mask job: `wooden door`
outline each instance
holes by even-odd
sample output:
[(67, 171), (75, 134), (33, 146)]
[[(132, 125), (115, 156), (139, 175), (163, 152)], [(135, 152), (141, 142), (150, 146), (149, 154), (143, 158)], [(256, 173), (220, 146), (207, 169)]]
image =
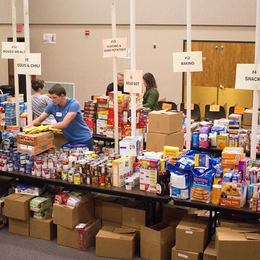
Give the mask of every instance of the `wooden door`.
[(219, 85), (221, 89), (226, 88), (234, 88), (235, 86), (236, 69), (236, 65), (242, 63), (246, 64), (247, 63), (254, 63), (255, 44), (253, 43), (248, 43), (238, 42), (234, 43), (230, 42), (223, 42), (225, 43), (220, 43), (219, 54), (219, 65), (218, 63), (219, 69)]

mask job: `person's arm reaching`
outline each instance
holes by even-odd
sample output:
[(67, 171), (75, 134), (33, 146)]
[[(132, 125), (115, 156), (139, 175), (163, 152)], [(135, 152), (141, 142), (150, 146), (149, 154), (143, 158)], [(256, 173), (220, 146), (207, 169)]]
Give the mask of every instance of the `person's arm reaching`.
[[(51, 125), (53, 128), (62, 129), (67, 128), (74, 118), (76, 117), (77, 113), (78, 112), (69, 112), (69, 114), (68, 112), (62, 121)], [(76, 132), (76, 129), (75, 130)]]
[(44, 112), (42, 114), (31, 122), (31, 124), (28, 124), (27, 127), (36, 126), (41, 124), (41, 122), (43, 122), (49, 115), (48, 113)]

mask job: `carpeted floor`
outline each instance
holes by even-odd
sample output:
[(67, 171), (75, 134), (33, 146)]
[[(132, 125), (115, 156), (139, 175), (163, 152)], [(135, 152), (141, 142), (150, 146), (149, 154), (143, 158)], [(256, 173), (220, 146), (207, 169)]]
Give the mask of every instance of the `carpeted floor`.
[(9, 233), (7, 228), (5, 228), (0, 230), (0, 260), (70, 260), (79, 260), (77, 259), (84, 260), (92, 259), (90, 260), (103, 259), (108, 259), (106, 258), (95, 257), (95, 250), (93, 247), (89, 252), (85, 252), (70, 248), (57, 245), (56, 241), (48, 241), (36, 239), (30, 237), (26, 237), (12, 234)]

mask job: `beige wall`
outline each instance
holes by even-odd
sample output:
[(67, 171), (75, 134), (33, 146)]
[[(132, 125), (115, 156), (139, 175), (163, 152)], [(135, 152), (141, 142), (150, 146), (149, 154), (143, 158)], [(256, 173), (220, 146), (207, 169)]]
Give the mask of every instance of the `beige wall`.
[[(30, 20), (31, 52), (42, 52), (42, 74), (40, 78), (50, 81), (76, 82), (76, 97), (82, 103), (94, 94), (99, 95), (105, 93), (106, 86), (112, 79), (112, 59), (102, 59), (102, 38), (111, 38), (111, 28), (108, 24), (110, 19), (110, 8), (111, 0), (98, 0), (94, 1), (80, 0), (30, 0)], [(137, 68), (154, 74), (157, 80), (161, 99), (164, 97), (177, 103), (181, 102), (182, 92), (182, 74), (172, 72), (172, 51), (182, 51), (183, 42), (186, 38), (185, 18), (185, 0), (166, 0), (162, 1), (152, 0), (137, 1), (137, 22), (141, 24), (137, 26)], [(200, 24), (192, 27), (192, 39), (201, 40), (254, 41), (255, 33), (255, 26), (248, 26), (254, 24), (256, 0), (217, 0), (195, 0), (193, 4), (193, 23)], [(0, 40), (2, 41), (11, 36), (10, 13), (10, 0), (0, 0)], [(128, 8), (129, 0), (117, 0), (119, 12), (118, 22), (127, 23), (129, 19)], [(0, 85), (7, 84), (7, 64), (6, 60), (0, 60)], [(57, 33), (57, 44), (43, 44), (42, 37), (44, 33)], [(118, 36), (126, 36), (129, 43), (129, 25), (119, 25), (118, 30)], [(129, 60), (121, 59), (118, 62), (118, 70), (122, 71), (130, 67)], [(87, 28), (91, 28), (91, 36), (85, 36), (83, 31)], [(229, 24), (242, 26), (212, 26), (215, 24)], [(158, 48), (152, 47), (155, 42)], [(23, 8), (18, 7), (18, 13)], [(163, 7), (160, 3), (165, 3)]]

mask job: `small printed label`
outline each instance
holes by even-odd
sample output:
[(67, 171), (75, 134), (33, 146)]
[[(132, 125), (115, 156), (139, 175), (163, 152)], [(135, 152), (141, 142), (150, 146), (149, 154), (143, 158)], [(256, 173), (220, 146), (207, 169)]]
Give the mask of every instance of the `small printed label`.
[(178, 257), (188, 259), (188, 256), (180, 253), (178, 253)]
[(60, 112), (56, 112), (56, 116), (58, 117), (62, 117), (62, 113)]
[(193, 233), (194, 232), (190, 230), (186, 230), (185, 233), (188, 234), (192, 235)]
[(192, 72), (201, 71), (203, 70), (202, 63), (202, 52), (200, 51), (195, 51), (193, 52), (177, 52), (173, 53), (173, 71), (176, 72), (188, 72), (188, 71)]

